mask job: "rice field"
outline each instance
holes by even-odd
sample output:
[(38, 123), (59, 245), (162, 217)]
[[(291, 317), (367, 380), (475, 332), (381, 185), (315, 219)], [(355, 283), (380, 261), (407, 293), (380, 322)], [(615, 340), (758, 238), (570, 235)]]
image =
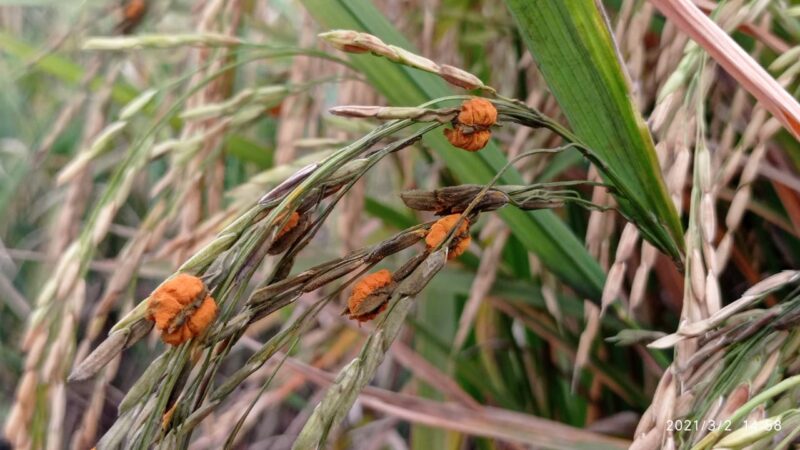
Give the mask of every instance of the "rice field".
[(10, 0), (0, 6), (0, 449), (606, 449), (791, 449), (800, 447), (800, 103), (800, 5), (793, 0), (503, 0), (285, 0), (262, 2), (240, 0), (72, 2)]

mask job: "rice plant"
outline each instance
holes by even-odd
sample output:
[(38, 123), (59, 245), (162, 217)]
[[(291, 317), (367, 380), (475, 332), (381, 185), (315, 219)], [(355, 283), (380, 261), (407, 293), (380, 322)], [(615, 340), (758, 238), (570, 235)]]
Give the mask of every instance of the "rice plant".
[(92, 4), (14, 4), (0, 7), (3, 95), (0, 263), (3, 445), (21, 449), (434, 448), (794, 448), (800, 440), (798, 343), (798, 191), (798, 10), (791, 2), (748, 0), (691, 3), (680, 0), (445, 2), (342, 0), (281, 2), (127, 0)]

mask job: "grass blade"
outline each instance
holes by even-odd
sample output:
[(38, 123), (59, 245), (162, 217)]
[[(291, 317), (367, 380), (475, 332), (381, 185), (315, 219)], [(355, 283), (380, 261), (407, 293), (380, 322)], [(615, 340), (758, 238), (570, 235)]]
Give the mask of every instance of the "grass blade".
[(655, 152), (653, 140), (644, 121), (631, 100), (629, 83), (621, 65), (617, 49), (603, 12), (595, 2), (583, 1), (542, 0), (538, 1), (506, 0), (529, 50), (533, 54), (544, 77), (577, 136), (600, 156), (620, 177), (635, 198), (626, 199), (618, 198), (623, 211), (635, 219), (652, 214), (660, 226), (647, 230), (659, 240), (674, 248), (683, 248), (683, 230), (677, 213), (666, 189)]

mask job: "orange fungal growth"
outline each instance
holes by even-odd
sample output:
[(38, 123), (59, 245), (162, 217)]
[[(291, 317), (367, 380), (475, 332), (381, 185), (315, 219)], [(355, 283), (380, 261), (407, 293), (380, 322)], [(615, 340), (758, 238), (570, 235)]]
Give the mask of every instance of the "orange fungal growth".
[(174, 404), (163, 414), (162, 419), (162, 429), (166, 431), (169, 427), (171, 421), (173, 417), (177, 407), (178, 403), (177, 402)]
[(129, 0), (123, 5), (122, 14), (122, 19), (116, 28), (121, 34), (130, 34), (142, 20), (148, 9), (147, 0)]
[(393, 281), (391, 272), (383, 268), (382, 270), (368, 275), (360, 279), (354, 286), (351, 294), (348, 300), (348, 306), (342, 315), (348, 315), (348, 318), (363, 322), (372, 320), (386, 308), (390, 297), (395, 285)]
[(155, 322), (155, 326), (161, 333), (161, 338), (165, 343), (177, 346), (188, 340), (201, 334), (214, 320), (217, 314), (217, 307), (213, 298), (208, 295), (208, 289), (200, 278), (186, 274), (179, 274), (156, 289), (150, 296), (147, 306), (147, 318)]
[[(451, 214), (440, 219), (432, 225), (425, 239), (426, 245), (429, 250), (438, 247), (443, 242), (460, 218), (461, 214)], [(469, 224), (467, 219), (465, 218), (458, 227), (449, 246), (448, 260), (456, 258), (465, 252), (471, 242), (471, 238), (469, 232)]]
[(457, 119), (459, 123), (468, 126), (478, 128), (488, 128), (496, 124), (498, 114), (496, 109), (490, 101), (482, 98), (473, 98), (462, 103), (461, 111)]
[[(283, 252), (293, 244), (304, 231), (308, 223), (307, 218), (296, 211), (291, 214), (282, 227), (276, 234), (274, 239), (268, 251), (268, 254), (275, 255)], [(280, 223), (283, 219), (279, 218), (277, 223)]]
[(132, 20), (136, 20), (140, 19), (145, 14), (147, 7), (145, 0), (129, 0), (125, 6), (123, 14), (125, 19)]
[(488, 142), (491, 136), (491, 132), (490, 127), (496, 124), (498, 114), (496, 109), (490, 101), (482, 98), (473, 98), (462, 103), (460, 112), (454, 124), (454, 129), (445, 129), (444, 133), (450, 143), (459, 148), (473, 152), (482, 149)]
[(480, 150), (487, 144), (491, 136), (491, 131), (487, 130), (478, 130), (468, 134), (462, 131), (462, 129), (457, 127), (453, 129), (445, 129), (444, 133), (449, 142), (454, 146), (468, 151), (473, 152)]
[(284, 225), (278, 232), (275, 239), (279, 239), (294, 229), (298, 224), (300, 220), (300, 214), (295, 210), (291, 215), (288, 220)]

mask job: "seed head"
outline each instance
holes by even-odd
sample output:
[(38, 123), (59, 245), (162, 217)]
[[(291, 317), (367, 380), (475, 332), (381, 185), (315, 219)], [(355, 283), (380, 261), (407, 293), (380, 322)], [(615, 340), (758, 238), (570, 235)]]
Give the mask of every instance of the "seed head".
[(349, 319), (354, 319), (360, 322), (368, 321), (373, 319), (385, 309), (395, 285), (392, 279), (392, 273), (385, 269), (368, 275), (360, 279), (354, 286), (351, 294), (348, 300), (348, 305), (343, 314), (347, 314)]
[(449, 83), (469, 90), (478, 89), (485, 86), (483, 82), (476, 76), (459, 68), (444, 64), (440, 66), (439, 75)]
[[(482, 185), (460, 185), (440, 188), (432, 191), (412, 190), (402, 192), (400, 196), (405, 205), (412, 209), (426, 211), (435, 211), (437, 215), (446, 215), (463, 212), (483, 189)], [(495, 210), (509, 203), (509, 198), (507, 194), (497, 189), (488, 189), (475, 205), (473, 210), (482, 212)]]
[[(440, 246), (447, 236), (462, 216), (459, 214), (452, 214), (440, 219), (432, 225), (425, 239), (426, 245), (428, 249), (433, 249)], [(448, 260), (456, 258), (465, 252), (471, 241), (469, 230), (469, 221), (465, 218), (459, 225), (449, 246)]]
[(147, 310), (147, 318), (155, 322), (155, 327), (161, 331), (161, 338), (165, 343), (177, 346), (186, 341), (201, 334), (214, 320), (217, 314), (217, 307), (213, 298), (208, 295), (208, 290), (203, 281), (196, 277), (186, 274), (180, 274), (163, 284), (152, 293), (148, 301)]
[(322, 33), (319, 36), (326, 40), (330, 44), (339, 50), (351, 53), (361, 53), (372, 52), (382, 56), (390, 57), (392, 60), (395, 56), (384, 42), (378, 38), (369, 34), (350, 30), (333, 30), (328, 32)]
[(440, 65), (429, 59), (399, 47), (387, 44), (377, 37), (366, 33), (349, 30), (334, 30), (318, 35), (337, 49), (351, 53), (363, 53), (370, 52), (375, 55), (384, 57), (394, 62), (435, 74), (451, 84), (466, 89), (482, 89), (490, 91), (495, 91), (490, 87), (486, 86), (478, 77), (464, 70), (448, 65)]

